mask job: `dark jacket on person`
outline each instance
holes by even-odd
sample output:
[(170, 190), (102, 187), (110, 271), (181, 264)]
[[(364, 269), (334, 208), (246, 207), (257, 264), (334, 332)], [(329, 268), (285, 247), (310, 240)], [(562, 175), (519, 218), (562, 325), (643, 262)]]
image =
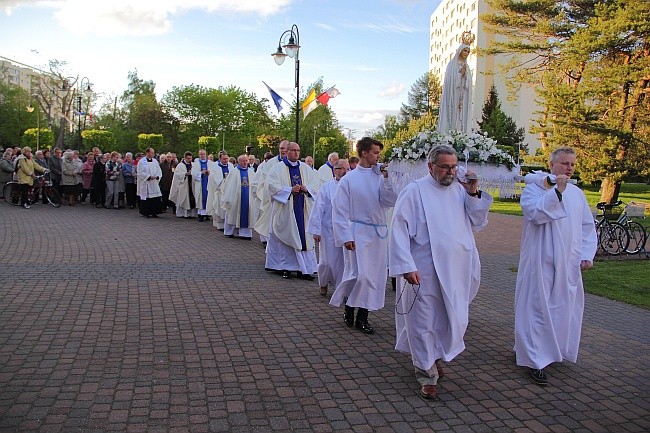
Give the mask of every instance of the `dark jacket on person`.
[(172, 163), (165, 160), (164, 162), (160, 163), (160, 167), (162, 172), (162, 176), (160, 180), (159, 185), (161, 191), (171, 191), (171, 185), (173, 177)]
[(106, 182), (106, 175), (105, 164), (100, 161), (96, 161), (93, 166), (93, 173), (91, 183), (91, 187), (100, 190), (104, 190)]
[(52, 155), (49, 159), (50, 176), (52, 181), (60, 183), (62, 178), (62, 159)]

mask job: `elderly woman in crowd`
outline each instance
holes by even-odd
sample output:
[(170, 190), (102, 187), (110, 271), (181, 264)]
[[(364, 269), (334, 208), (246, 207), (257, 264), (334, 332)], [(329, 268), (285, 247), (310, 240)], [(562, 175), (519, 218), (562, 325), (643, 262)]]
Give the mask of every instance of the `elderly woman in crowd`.
[(21, 193), (21, 206), (29, 210), (30, 206), (28, 202), (28, 196), (29, 188), (33, 186), (35, 173), (44, 173), (46, 170), (38, 164), (35, 164), (31, 154), (31, 148), (25, 146), (21, 151), (22, 154), (16, 159), (16, 170)]
[(4, 197), (4, 191), (5, 187), (8, 182), (12, 181), (14, 172), (14, 165), (12, 161), (13, 151), (10, 147), (4, 151), (2, 159), (0, 161), (0, 199)]
[(82, 174), (83, 162), (80, 157), (79, 151), (74, 149), (73, 154), (73, 164), (75, 168), (75, 183), (73, 191), (74, 199), (74, 203), (79, 203), (83, 185), (83, 176)]
[(61, 182), (62, 194), (62, 204), (67, 204), (71, 206), (75, 206), (74, 198), (75, 196), (76, 174), (77, 176), (75, 164), (73, 160), (74, 154), (71, 150), (67, 150), (63, 155), (62, 162), (62, 178)]
[(95, 161), (93, 152), (88, 152), (86, 155), (86, 160), (82, 166), (82, 192), (81, 203), (85, 203), (86, 199), (89, 195), (91, 196), (90, 203), (94, 203), (93, 197), (91, 193), (91, 185), (93, 170), (93, 168)]
[(99, 156), (93, 166), (93, 171), (91, 184), (92, 192), (94, 195), (94, 202), (97, 208), (103, 207), (105, 199), (106, 183), (105, 175), (106, 175), (105, 165), (108, 160), (109, 154), (104, 154)]
[(127, 152), (125, 155), (124, 161), (122, 165), (122, 174), (124, 181), (124, 186), (126, 199), (126, 203), (130, 209), (134, 208), (136, 204), (136, 183), (135, 166), (133, 162), (133, 156), (131, 152)]

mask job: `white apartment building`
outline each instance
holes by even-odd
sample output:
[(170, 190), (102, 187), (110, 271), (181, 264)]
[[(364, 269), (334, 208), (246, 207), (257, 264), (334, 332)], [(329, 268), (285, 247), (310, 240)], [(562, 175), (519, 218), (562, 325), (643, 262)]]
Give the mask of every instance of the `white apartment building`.
[(490, 11), (485, 0), (442, 0), (430, 18), (430, 39), (429, 70), (438, 76), (443, 84), (446, 67), (461, 43), (462, 32), (469, 31), (476, 36), (468, 62), (473, 74), (473, 96), (470, 126), (478, 130), (478, 122), (481, 118), (482, 109), (492, 84), (496, 87), (503, 111), (514, 119), (518, 127), (524, 127), (526, 134), (524, 141), (531, 153), (541, 145), (535, 135), (528, 132), (539, 108), (536, 102), (534, 89), (524, 86), (510, 98), (506, 84), (507, 78), (503, 76), (498, 66), (504, 59), (497, 56), (476, 56), (476, 48), (483, 49), (500, 36), (486, 30), (480, 17)]

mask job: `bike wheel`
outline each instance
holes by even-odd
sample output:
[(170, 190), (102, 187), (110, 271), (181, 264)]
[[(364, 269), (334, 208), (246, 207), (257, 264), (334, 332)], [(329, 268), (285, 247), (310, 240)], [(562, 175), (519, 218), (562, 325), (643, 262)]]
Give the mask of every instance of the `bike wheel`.
[(45, 187), (43, 191), (49, 203), (53, 206), (57, 208), (61, 206), (61, 198), (59, 194), (53, 187), (49, 186)]
[(623, 225), (616, 222), (609, 222), (606, 227), (602, 227), (600, 240), (600, 244), (603, 251), (611, 255), (618, 255), (625, 251), (629, 243), (629, 234)]
[(629, 244), (625, 251), (626, 253), (631, 254), (635, 254), (645, 249), (646, 233), (644, 227), (640, 224), (634, 221), (628, 221), (626, 226), (629, 236)]
[(4, 195), (6, 202), (14, 206), (20, 206), (20, 188), (18, 182), (13, 182), (8, 182), (5, 186), (4, 191)]

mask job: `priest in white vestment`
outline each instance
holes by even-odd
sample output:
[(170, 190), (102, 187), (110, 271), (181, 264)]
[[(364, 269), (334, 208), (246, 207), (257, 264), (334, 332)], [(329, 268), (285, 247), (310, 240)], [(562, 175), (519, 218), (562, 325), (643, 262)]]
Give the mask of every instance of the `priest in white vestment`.
[(194, 195), (194, 183), (191, 171), (193, 154), (189, 151), (184, 153), (184, 157), (174, 169), (169, 199), (175, 204), (176, 210), (176, 216), (180, 218), (191, 218), (197, 216), (197, 212), (196, 203)]
[(517, 365), (527, 367), (534, 382), (543, 386), (548, 384), (548, 378), (544, 368), (554, 362), (577, 361), (584, 307), (584, 292), (581, 271), (591, 267), (597, 248), (597, 238), (593, 218), (584, 194), (577, 186), (567, 183), (575, 170), (576, 154), (571, 147), (560, 147), (553, 151), (550, 158), (550, 176), (540, 173), (527, 175), (525, 179), (526, 185), (522, 193), (520, 201), (524, 216), (517, 281), (515, 295), (515, 349)]
[(266, 269), (278, 271), (285, 278), (292, 278), (292, 272), (296, 272), (300, 278), (314, 280), (313, 274), (317, 271), (317, 266), (313, 240), (307, 234), (305, 227), (312, 211), (314, 199), (318, 186), (318, 179), (315, 171), (305, 164), (300, 162), (300, 148), (298, 144), (291, 142), (288, 146), (287, 157), (281, 162), (274, 165), (269, 172), (266, 181), (269, 194), (271, 198), (271, 218), (268, 244), (266, 254)]
[(159, 183), (162, 176), (162, 172), (159, 164), (154, 157), (155, 151), (151, 148), (147, 148), (145, 152), (145, 156), (139, 160), (137, 167), (137, 193), (140, 199), (139, 206), (139, 210), (142, 215), (147, 218), (154, 217), (156, 219), (161, 212), (162, 200), (161, 202), (162, 193), (159, 186)]
[(222, 203), (225, 215), (224, 228), (224, 236), (233, 237), (236, 228), (239, 237), (248, 240), (252, 240), (252, 230), (257, 218), (257, 202), (255, 199), (255, 190), (256, 186), (255, 179), (255, 172), (253, 168), (249, 166), (249, 160), (247, 155), (241, 155), (238, 159), (238, 165), (230, 173), (224, 182), (222, 199)]
[(228, 154), (224, 151), (220, 151), (217, 161), (212, 163), (208, 184), (209, 184), (207, 206), (208, 214), (212, 216), (213, 222), (213, 226), (222, 231), (224, 230), (225, 218), (225, 212), (222, 201), (223, 190), (227, 176), (234, 170), (234, 166), (230, 161)]
[(283, 139), (278, 147), (278, 155), (267, 160), (258, 166), (256, 173), (257, 189), (256, 193), (259, 200), (259, 214), (254, 230), (260, 235), (260, 239), (263, 244), (267, 243), (269, 235), (271, 216), (271, 197), (268, 191), (267, 182), (267, 177), (269, 172), (274, 165), (280, 163), (286, 158), (289, 141)]
[(332, 215), (333, 199), (340, 180), (349, 170), (349, 162), (344, 159), (337, 159), (334, 165), (335, 178), (323, 184), (320, 188), (316, 198), (313, 210), (307, 225), (307, 232), (312, 235), (319, 248), (318, 267), (318, 279), (321, 295), (326, 297), (329, 284), (336, 288), (342, 279), (344, 266), (343, 253), (343, 247), (335, 245), (332, 223)]
[(322, 185), (331, 180), (334, 179), (335, 175), (334, 169), (334, 165), (339, 159), (339, 155), (335, 152), (331, 152), (328, 156), (326, 163), (321, 166), (318, 170), (318, 174), (320, 185)]
[(207, 204), (209, 187), (209, 178), (211, 171), (213, 162), (208, 160), (206, 149), (200, 149), (198, 152), (198, 158), (195, 159), (193, 163), (191, 172), (194, 183), (194, 194), (198, 212), (199, 223), (208, 218)]
[[(387, 252), (389, 231), (387, 223), (386, 210), (394, 206), (397, 197), (388, 178), (387, 170), (382, 170), (378, 162), (383, 143), (368, 137), (364, 137), (356, 143), (360, 161), (357, 167), (339, 181), (339, 185), (334, 196), (333, 209), (333, 228), (336, 246), (344, 247), (344, 272), (342, 280), (331, 297), (330, 304), (336, 306), (345, 305), (344, 321), (349, 327), (353, 326), (365, 333), (371, 334), (375, 331), (368, 323), (368, 312), (383, 308), (387, 278), (388, 262)], [(355, 320), (355, 308), (359, 308)]]
[(435, 398), (437, 394), (437, 382), (443, 374), (439, 360), (451, 361), (465, 349), (464, 336), (469, 320), (469, 305), (479, 289), (481, 267), (473, 233), (485, 227), (492, 197), (478, 189), (478, 180), (459, 176), (456, 152), (451, 146), (437, 145), (428, 154), (429, 175), (410, 184), (402, 191), (394, 209), (390, 247), (390, 275), (397, 278), (396, 331), (396, 350), (411, 354), (422, 398)]

